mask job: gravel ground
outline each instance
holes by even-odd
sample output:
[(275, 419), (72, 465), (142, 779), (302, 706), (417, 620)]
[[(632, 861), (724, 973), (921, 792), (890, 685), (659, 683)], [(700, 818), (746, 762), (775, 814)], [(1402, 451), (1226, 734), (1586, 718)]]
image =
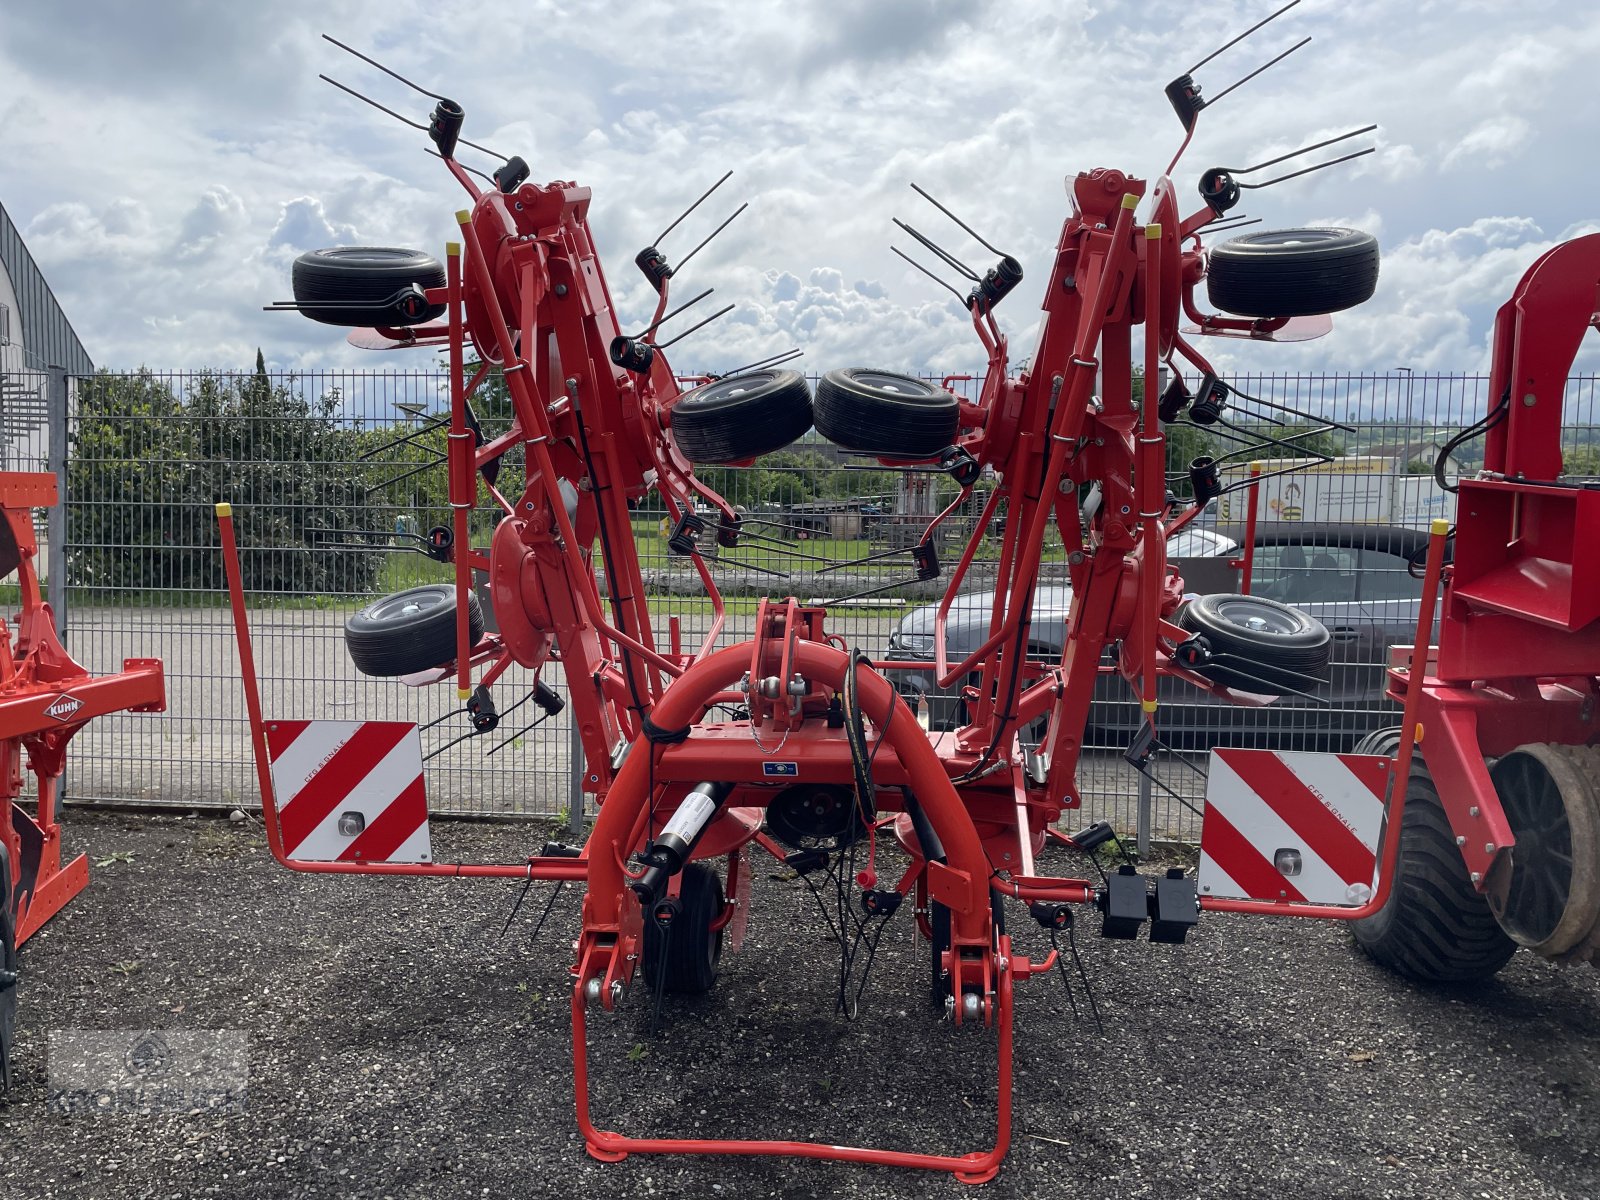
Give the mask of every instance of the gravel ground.
[[(611, 1166), (588, 1159), (574, 1127), (566, 970), (578, 914), (569, 888), (537, 943), (528, 938), (548, 885), (539, 885), (507, 937), (498, 937), (519, 885), (497, 882), (307, 878), (277, 869), (256, 830), (211, 821), (73, 813), (67, 837), (102, 861), (88, 890), (24, 949), (16, 1090), (0, 1117), (0, 1197), (384, 1196), (972, 1196), (949, 1176), (810, 1162), (638, 1156)], [(1600, 975), (1518, 956), (1494, 983), (1473, 993), (1417, 991), (1367, 964), (1336, 924), (1206, 916), (1186, 947), (1080, 940), (1105, 1024), (1073, 1019), (1057, 977), (1019, 988), (1015, 1138), (991, 1197), (1590, 1197), (1600, 1193)], [(964, 1153), (992, 1137), (992, 1037), (938, 1023), (926, 1009), (926, 946), (912, 936), (909, 908), (892, 920), (856, 1023), (831, 1015), (837, 956), (803, 884), (758, 871), (749, 937), (709, 998), (667, 1001), (655, 1038), (641, 987), (618, 1014), (592, 1021), (598, 1122), (634, 1133), (791, 1136)], [(248, 1102), (242, 1114), (58, 1116), (47, 1107), (45, 1045), (52, 1029), (243, 1029), (251, 1046)], [(525, 825), (437, 824), (435, 850), (471, 861), (513, 861), (540, 837)], [(1025, 951), (1039, 953), (1043, 935), (1030, 924), (1013, 928)]]

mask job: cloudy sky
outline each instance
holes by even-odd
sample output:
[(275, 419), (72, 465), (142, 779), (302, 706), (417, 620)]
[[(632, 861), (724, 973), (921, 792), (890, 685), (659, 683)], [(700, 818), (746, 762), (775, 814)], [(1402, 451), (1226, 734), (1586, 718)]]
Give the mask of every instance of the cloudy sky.
[[(729, 168), (734, 178), (662, 247), (676, 259), (743, 199), (751, 207), (682, 274), (679, 295), (711, 285), (739, 310), (674, 351), (678, 367), (721, 368), (798, 344), (811, 371), (852, 364), (955, 372), (982, 363), (969, 323), (951, 297), (889, 253), (899, 215), (981, 264), (986, 257), (908, 189), (915, 180), (1023, 262), (1028, 277), (1000, 312), (1020, 359), (1031, 344), (1045, 269), (1066, 212), (1063, 178), (1101, 164), (1154, 178), (1180, 140), (1161, 85), (1275, 6), (1270, 0), (878, 0), (872, 3), (734, 0), (614, 0), (606, 5), (539, 0), (284, 0), (249, 6), (194, 0), (79, 0), (62, 5), (5, 0), (0, 29), (0, 194), (97, 363), (117, 367), (249, 366), (258, 346), (281, 368), (423, 365), (426, 351), (378, 357), (345, 346), (337, 330), (259, 308), (289, 295), (290, 262), (305, 248), (358, 243), (442, 249), (464, 194), (422, 147), (426, 139), (318, 81), (323, 71), (422, 121), (431, 103), (319, 39), (327, 31), (465, 106), (468, 138), (529, 160), (536, 180), (571, 178), (594, 187), (592, 222), (625, 323), (641, 324), (652, 299), (630, 260), (684, 205)], [(1210, 94), (1309, 33), (1312, 44), (1208, 111), (1176, 180), (1188, 199), (1203, 167), (1246, 164), (1372, 121), (1380, 125), (1375, 156), (1255, 194), (1240, 207), (1272, 227), (1338, 222), (1376, 233), (1385, 253), (1378, 296), (1318, 343), (1210, 346), (1234, 370), (1472, 370), (1484, 364), (1489, 319), (1525, 267), (1556, 240), (1600, 229), (1595, 158), (1600, 5), (1591, 0), (1310, 0), (1197, 75)]]

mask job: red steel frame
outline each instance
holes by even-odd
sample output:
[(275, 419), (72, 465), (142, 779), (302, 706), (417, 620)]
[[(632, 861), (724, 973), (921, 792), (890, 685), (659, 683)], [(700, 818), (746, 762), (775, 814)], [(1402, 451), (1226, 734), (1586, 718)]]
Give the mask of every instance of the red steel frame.
[(1425, 618), (1415, 644), (1391, 669), (1389, 694), (1406, 700), (1406, 730), (1426, 745), (1427, 762), (1474, 886), (1486, 892), (1505, 886), (1515, 839), (1484, 761), (1527, 743), (1592, 744), (1600, 734), (1595, 721), (1600, 691), (1600, 565), (1589, 539), (1600, 526), (1600, 492), (1562, 482), (1560, 441), (1565, 385), (1580, 343), (1589, 328), (1600, 327), (1600, 233), (1554, 246), (1531, 266), (1495, 319), (1489, 390), (1490, 411), (1483, 470), (1477, 478), (1460, 480), (1453, 563), (1443, 568), (1442, 552), (1429, 554), (1428, 593), (1444, 588), (1436, 646)]
[[(88, 857), (82, 853), (63, 865), (57, 808), (59, 783), (69, 741), (92, 718), (115, 711), (157, 712), (165, 710), (163, 669), (159, 659), (126, 659), (122, 673), (93, 677), (68, 655), (57, 634), (52, 609), (42, 598), (36, 564), (38, 549), (33, 527), (33, 510), (54, 506), (58, 501), (56, 477), (48, 473), (4, 472), (0, 476), (0, 576), (16, 570), (21, 606), (13, 625), (0, 618), (0, 825), (0, 834), (14, 871), (12, 895), (0, 897), (15, 915), (17, 944), (22, 944), (88, 884)], [(31, 815), (19, 804), (24, 768), (34, 774), (37, 787), (36, 809)]]
[[(585, 789), (601, 802), (582, 857), (490, 866), (290, 862), (266, 804), (271, 851), (292, 868), (325, 872), (581, 878), (587, 885), (574, 971), (574, 1065), (579, 1121), (590, 1154), (610, 1161), (632, 1153), (779, 1154), (939, 1169), (978, 1183), (996, 1172), (1010, 1139), (1012, 984), (1052, 967), (1017, 956), (992, 922), (990, 888), (1024, 901), (1092, 902), (1097, 890), (1087, 879), (1039, 874), (1033, 859), (1063, 811), (1081, 804), (1076, 775), (1088, 707), (1105, 648), (1120, 643), (1119, 669), (1138, 690), (1149, 721), (1157, 725), (1156, 679), (1163, 673), (1227, 694), (1174, 662), (1174, 648), (1189, 635), (1170, 622), (1185, 589), (1165, 560), (1165, 538), (1196, 514), (1166, 512), (1165, 443), (1152, 393), (1159, 369), (1176, 354), (1205, 372), (1212, 368), (1178, 330), (1181, 311), (1220, 331), (1242, 324), (1199, 314), (1193, 292), (1206, 271), (1198, 231), (1220, 214), (1208, 207), (1181, 217), (1170, 177), (1147, 182), (1112, 168), (1078, 174), (1048, 277), (1038, 343), (1027, 370), (1010, 373), (1007, 341), (983, 301), (972, 304), (974, 328), (990, 359), (979, 401), (962, 404), (959, 445), (1000, 480), (937, 609), (934, 664), (940, 687), (979, 676), (953, 750), (938, 754), (894, 688), (878, 671), (855, 667), (861, 708), (884, 744), (872, 767), (878, 812), (896, 815), (906, 786), (946, 850), (944, 862), (923, 860), (913, 838), (902, 839), (914, 861), (897, 889), (949, 907), (952, 927), (946, 958), (953, 997), (978, 996), (980, 1020), (998, 1036), (997, 1140), (988, 1149), (959, 1157), (792, 1142), (635, 1138), (597, 1128), (588, 1111), (587, 1012), (617, 1006), (639, 964), (642, 917), (628, 862), (693, 785), (707, 779), (736, 785), (697, 854), (724, 855), (751, 841), (782, 855), (758, 830), (760, 813), (777, 789), (762, 771), (775, 744), (802, 767), (804, 781), (853, 785), (847, 739), (823, 719), (852, 666), (821, 609), (763, 600), (752, 640), (718, 649), (725, 608), (705, 563), (693, 555), (716, 618), (696, 651), (656, 647), (627, 505), (656, 488), (672, 516), (700, 507), (733, 517), (727, 503), (698, 480), (670, 433), (679, 386), (662, 352), (642, 374), (614, 366), (607, 352), (620, 331), (587, 221), (590, 190), (566, 181), (482, 191), (456, 162), (445, 160), (474, 202), (457, 215), (462, 240), (448, 247), (447, 285), (428, 292), (446, 318), (404, 334), (409, 341), (447, 340), (452, 374), (449, 467), (459, 596), (455, 684), (465, 697), (477, 666), (488, 685), (513, 662), (536, 671), (553, 659), (562, 664), (585, 755)], [(985, 644), (959, 664), (947, 661), (944, 633), (949, 610), (1001, 503), (1008, 515), (1000, 545), (995, 603)], [(1028, 624), (1046, 533), (1053, 520), (1067, 548), (1073, 598), (1064, 653), (1055, 665), (1027, 662)], [(464, 378), (468, 343), (481, 361), (500, 365), (515, 408), (512, 430), (484, 446), (468, 435), (464, 407), (485, 374)], [(223, 536), (264, 800), (272, 789), (230, 514), (223, 512)], [(500, 631), (469, 647), (465, 600), (473, 570), (487, 571)], [(484, 463), (520, 444), (526, 455), (526, 490), (515, 498), (477, 481)], [(1387, 893), (1387, 873), (1376, 897), (1360, 910), (1202, 899), (1205, 908), (1342, 918), (1374, 911)], [(1016, 732), (1048, 712), (1047, 773), (1041, 784), (1021, 768)], [(467, 514), (482, 496), (504, 513), (487, 551), (469, 546)], [(1142, 325), (1147, 404), (1133, 402), (1133, 328)], [(749, 720), (707, 721), (712, 705), (732, 698), (749, 707)], [(1103, 503), (1085, 525), (1075, 491), (1097, 481)], [(757, 683), (799, 679), (802, 693), (768, 701)], [(663, 745), (646, 736), (645, 717), (659, 731), (691, 730), (686, 741)], [(593, 553), (598, 539), (608, 587), (602, 599)], [(1273, 322), (1241, 323), (1269, 341)], [(1149, 194), (1149, 221), (1139, 224), (1134, 211)], [(662, 282), (657, 317), (666, 310), (670, 282)]]

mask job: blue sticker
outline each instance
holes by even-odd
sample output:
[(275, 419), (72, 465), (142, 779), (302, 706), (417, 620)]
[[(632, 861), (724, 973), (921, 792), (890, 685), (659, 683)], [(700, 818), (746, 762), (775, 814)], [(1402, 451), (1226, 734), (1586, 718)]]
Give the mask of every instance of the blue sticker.
[(798, 763), (793, 761), (787, 762), (775, 762), (769, 761), (763, 763), (763, 774), (767, 776), (798, 777)]

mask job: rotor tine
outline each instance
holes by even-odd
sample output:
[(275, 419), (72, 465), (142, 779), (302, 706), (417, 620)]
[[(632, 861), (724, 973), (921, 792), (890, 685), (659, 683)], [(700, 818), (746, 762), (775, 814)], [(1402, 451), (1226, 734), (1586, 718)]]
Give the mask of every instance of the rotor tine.
[(720, 377), (725, 378), (737, 375), (743, 372), (753, 370), (776, 366), (802, 356), (804, 352), (801, 348), (796, 347), (724, 372)]
[(417, 92), (436, 100), (446, 100), (447, 98), (425, 89), (374, 59), (331, 36), (323, 33), (322, 38), (405, 84)]
[(896, 247), (890, 246), (891, 250), (905, 261), (934, 281), (951, 292), (955, 297), (965, 305), (965, 300), (957, 289)]
[(1243, 183), (1238, 185), (1241, 189), (1262, 189), (1307, 174), (1362, 157), (1376, 152), (1376, 146), (1346, 155), (1259, 183), (1247, 184)]
[(989, 251), (1001, 257), (1007, 257), (1005, 255), (959, 218), (945, 206), (914, 182), (910, 182), (911, 188), (931, 203)]
[(749, 206), (746, 201), (710, 233), (707, 237), (680, 260), (674, 268), (674, 273), (679, 271), (703, 248), (712, 240)]
[(699, 294), (665, 314), (650, 326), (634, 337), (637, 339), (643, 339), (653, 333), (663, 324), (713, 293), (714, 288), (708, 288)]
[(718, 189), (734, 173), (730, 169), (714, 184), (677, 217), (658, 237), (652, 244), (658, 246), (661, 241), (699, 206), (706, 199)]
[(411, 127), (426, 132), (428, 127), (424, 125), (409, 119), (332, 78), (324, 74), (319, 74), (319, 78), (347, 93)]
[(712, 322), (734, 309), (736, 305), (730, 304), (722, 309), (712, 314), (700, 322), (686, 330), (667, 342), (657, 344), (657, 349), (665, 349)]
[(1282, 7), (1226, 43), (1191, 67), (1186, 73), (1190, 75), (1229, 49), (1241, 42), (1260, 29), (1298, 4), (1301, 0), (1292, 0)]
[(1214, 105), (1228, 94), (1261, 74), (1310, 42), (1312, 37), (1308, 36), (1299, 42), (1240, 79), (1211, 98), (1207, 102), (1207, 107)]
[[(455, 159), (445, 160), (455, 162), (468, 172), (490, 183), (494, 183), (493, 177), (485, 172), (469, 166)], [(424, 152), (441, 159), (445, 158), (435, 150), (425, 147)]]
[(1235, 176), (1251, 173), (1301, 155), (1374, 130), (1378, 127), (1376, 123), (1306, 146), (1246, 168), (1237, 168), (1225, 167), (1221, 169)]
[(981, 283), (981, 277), (963, 262), (908, 224), (898, 218), (892, 218), (893, 222), (946, 263), (965, 277), (976, 283)]

